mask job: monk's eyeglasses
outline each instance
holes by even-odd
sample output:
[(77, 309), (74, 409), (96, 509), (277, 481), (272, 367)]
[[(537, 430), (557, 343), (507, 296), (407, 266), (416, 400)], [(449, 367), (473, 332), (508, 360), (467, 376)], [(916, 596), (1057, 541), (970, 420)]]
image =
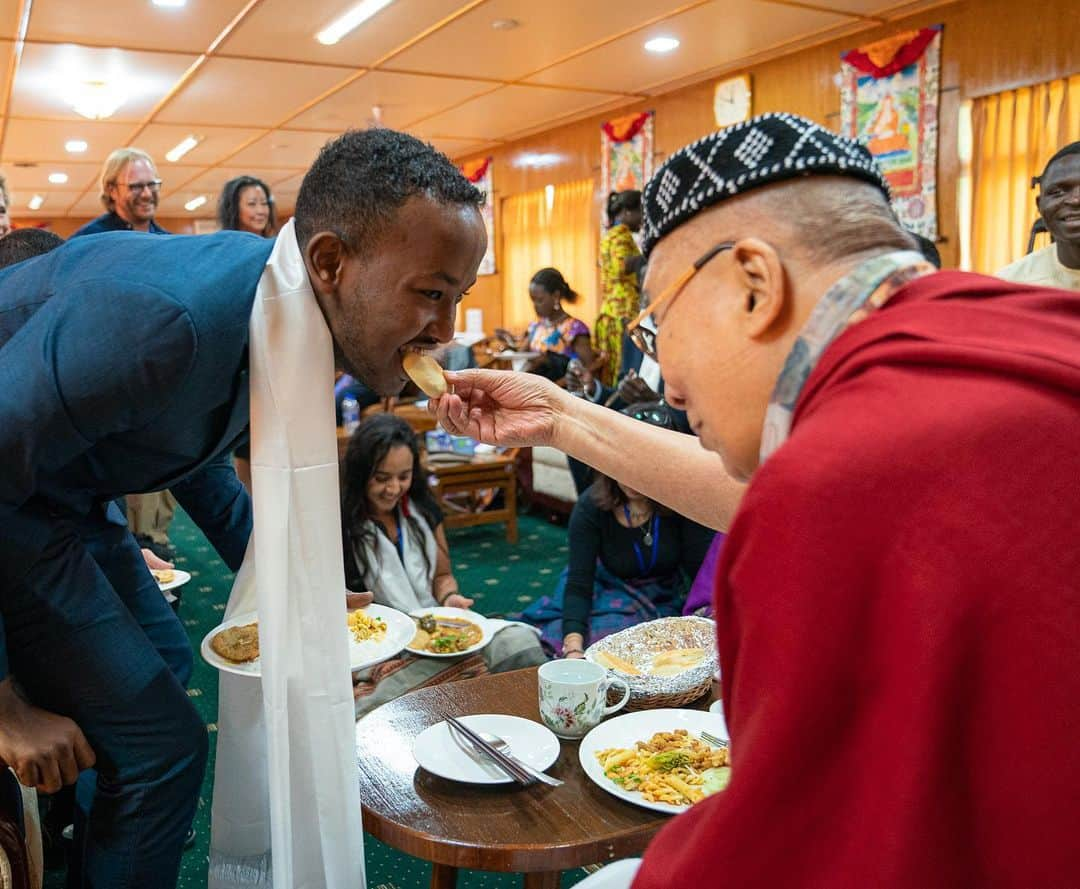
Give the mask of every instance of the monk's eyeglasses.
[[(682, 273), (654, 300), (647, 305), (627, 328), (627, 333), (631, 341), (646, 356), (657, 359), (656, 340), (658, 325), (655, 314), (660, 307), (666, 304), (671, 304), (703, 266), (719, 254), (734, 247), (735, 241), (725, 241), (714, 246)], [(652, 329), (641, 326), (643, 321), (652, 316)]]

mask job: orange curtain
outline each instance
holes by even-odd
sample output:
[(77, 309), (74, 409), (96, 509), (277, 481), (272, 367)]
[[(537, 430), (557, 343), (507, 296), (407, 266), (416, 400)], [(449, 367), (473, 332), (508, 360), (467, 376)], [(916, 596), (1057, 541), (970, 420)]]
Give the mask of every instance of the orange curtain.
[(1073, 76), (976, 99), (972, 107), (972, 185), (973, 189), (971, 241), (972, 269), (992, 274), (1025, 254), (1031, 227), (1038, 215), (1031, 179), (1041, 173), (1046, 162), (1060, 147), (1080, 138), (1080, 75)]
[(593, 179), (586, 179), (555, 186), (552, 193), (544, 189), (524, 193), (503, 199), (501, 213), (503, 248), (502, 285), (504, 326), (519, 333), (536, 317), (528, 293), (529, 282), (537, 270), (549, 266), (557, 268), (581, 297), (577, 303), (565, 307), (568, 313), (590, 324), (597, 307), (597, 279), (596, 260), (598, 221), (595, 208)]

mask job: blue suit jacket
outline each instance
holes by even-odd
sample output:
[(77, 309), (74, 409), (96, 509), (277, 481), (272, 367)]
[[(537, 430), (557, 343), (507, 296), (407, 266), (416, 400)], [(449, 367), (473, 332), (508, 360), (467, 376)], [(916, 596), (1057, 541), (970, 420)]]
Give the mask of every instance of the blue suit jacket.
[[(119, 495), (170, 488), (230, 564), (239, 564), (250, 531), (250, 504), (227, 461), (231, 449), (248, 436), (248, 326), (255, 290), (274, 242), (244, 233), (226, 232), (208, 236), (145, 236), (141, 233), (117, 232), (77, 238), (50, 253), (0, 271), (0, 517), (0, 591), (20, 580), (67, 522), (82, 520)], [(0, 679), (6, 672), (6, 649), (0, 641)]]
[[(131, 231), (133, 227), (114, 211), (109, 211), (85, 224), (72, 234), (70, 238), (113, 231)], [(169, 234), (166, 230), (157, 225), (152, 219), (149, 224), (149, 234)]]

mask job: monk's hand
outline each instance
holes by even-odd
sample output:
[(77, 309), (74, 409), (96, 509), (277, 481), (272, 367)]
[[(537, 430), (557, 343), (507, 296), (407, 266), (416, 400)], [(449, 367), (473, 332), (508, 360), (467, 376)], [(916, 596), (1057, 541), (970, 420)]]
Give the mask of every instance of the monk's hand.
[(10, 677), (0, 682), (0, 761), (13, 769), (20, 783), (44, 793), (56, 793), (62, 786), (74, 784), (80, 771), (94, 765), (96, 757), (83, 733), (72, 720), (36, 707), (23, 699), (16, 690)]
[(346, 604), (349, 611), (365, 607), (371, 604), (373, 600), (373, 593), (369, 592), (362, 592), (358, 593), (346, 593)]
[(489, 444), (509, 447), (548, 444), (552, 442), (558, 420), (568, 410), (572, 410), (572, 398), (562, 389), (542, 377), (516, 372), (473, 369), (446, 373), (447, 380), (452, 384), (452, 391), (429, 401), (429, 411), (437, 417), (441, 427), (454, 434), (465, 435)]

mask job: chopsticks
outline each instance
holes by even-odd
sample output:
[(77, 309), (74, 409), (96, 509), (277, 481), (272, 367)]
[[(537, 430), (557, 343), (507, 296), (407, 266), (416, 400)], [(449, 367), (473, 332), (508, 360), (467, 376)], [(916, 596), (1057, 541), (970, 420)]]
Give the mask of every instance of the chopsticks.
[(447, 715), (446, 720), (449, 725), (463, 736), (474, 746), (490, 758), (511, 778), (524, 786), (528, 786), (537, 783), (537, 779), (520, 767), (515, 761), (487, 742), (455, 717)]

